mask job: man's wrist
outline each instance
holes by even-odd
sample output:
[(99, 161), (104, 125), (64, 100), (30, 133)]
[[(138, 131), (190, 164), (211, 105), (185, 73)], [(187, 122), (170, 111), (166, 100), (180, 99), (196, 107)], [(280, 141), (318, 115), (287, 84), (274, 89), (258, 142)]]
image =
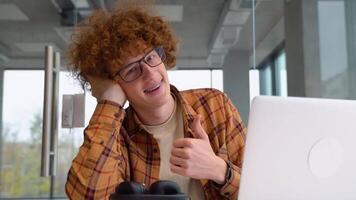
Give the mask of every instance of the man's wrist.
[(101, 96), (100, 100), (108, 100), (114, 102), (118, 104), (119, 104), (122, 108), (125, 102), (127, 100), (121, 96), (115, 96), (115, 97), (111, 95), (105, 95), (105, 94)]
[(228, 166), (226, 162), (221, 158), (217, 156), (218, 164), (217, 164), (218, 173), (216, 173), (216, 177), (212, 180), (216, 183), (220, 185), (224, 184), (226, 181), (226, 176), (228, 172)]

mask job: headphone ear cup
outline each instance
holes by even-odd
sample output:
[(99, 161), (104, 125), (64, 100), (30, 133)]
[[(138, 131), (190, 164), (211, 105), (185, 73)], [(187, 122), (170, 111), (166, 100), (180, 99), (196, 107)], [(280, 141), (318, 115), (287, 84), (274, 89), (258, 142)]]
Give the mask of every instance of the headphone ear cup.
[(151, 194), (169, 195), (181, 194), (181, 190), (179, 186), (176, 182), (165, 180), (159, 180), (161, 181), (157, 181), (150, 186), (148, 193)]
[(129, 181), (125, 181), (123, 182), (122, 182), (116, 187), (115, 192), (117, 194), (143, 194), (147, 193), (147, 190), (144, 185), (136, 182)]

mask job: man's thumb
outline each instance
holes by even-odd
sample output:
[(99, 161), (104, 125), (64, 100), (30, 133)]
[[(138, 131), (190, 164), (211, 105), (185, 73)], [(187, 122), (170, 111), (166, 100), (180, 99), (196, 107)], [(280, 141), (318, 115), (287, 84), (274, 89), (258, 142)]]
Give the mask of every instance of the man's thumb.
[(200, 139), (207, 139), (208, 137), (205, 131), (201, 125), (201, 117), (200, 115), (196, 115), (192, 123), (192, 131), (195, 138)]

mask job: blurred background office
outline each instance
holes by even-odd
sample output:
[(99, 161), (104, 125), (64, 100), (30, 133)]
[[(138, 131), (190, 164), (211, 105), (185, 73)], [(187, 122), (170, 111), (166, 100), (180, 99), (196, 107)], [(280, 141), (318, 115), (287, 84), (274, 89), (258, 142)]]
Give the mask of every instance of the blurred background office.
[[(247, 124), (251, 96), (258, 94), (266, 95), (350, 99), (356, 99), (356, 0), (157, 0), (158, 15), (163, 16), (170, 21), (181, 42), (176, 66), (169, 74), (171, 82), (180, 89), (204, 87), (216, 88), (228, 94)], [(63, 94), (71, 94), (84, 93), (79, 84), (73, 80), (66, 70), (65, 52), (70, 41), (74, 25), (82, 21), (95, 9), (111, 9), (116, 0), (0, 0), (0, 191), (0, 199), (65, 199), (64, 184), (71, 161), (83, 139), (83, 128), (65, 128), (61, 127), (62, 99)], [(58, 90), (57, 115), (57, 132), (53, 154), (56, 161), (52, 163), (55, 175), (47, 174), (40, 176), (41, 162), (45, 77), (45, 48), (48, 44), (61, 55)], [(95, 99), (86, 91), (85, 100), (85, 123), (87, 124), (96, 104)], [(253, 76), (257, 70), (260, 76)]]

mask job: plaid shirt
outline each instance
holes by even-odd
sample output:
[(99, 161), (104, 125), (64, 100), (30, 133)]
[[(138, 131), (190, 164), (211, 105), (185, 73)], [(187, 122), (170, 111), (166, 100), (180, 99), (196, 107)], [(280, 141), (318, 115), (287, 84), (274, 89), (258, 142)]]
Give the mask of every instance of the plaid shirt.
[[(71, 199), (108, 199), (109, 195), (114, 192), (116, 186), (125, 179), (142, 183), (148, 186), (159, 179), (160, 159), (160, 152), (158, 144), (151, 134), (147, 133), (142, 124), (130, 107), (125, 110), (113, 101), (101, 100), (97, 105), (89, 124), (84, 131), (84, 142), (73, 162), (68, 174), (67, 182), (65, 187), (67, 195)], [(196, 89), (179, 92), (175, 87), (171, 85), (171, 93), (176, 96), (182, 107), (183, 115), (184, 137), (193, 137), (192, 131), (189, 124), (198, 113), (202, 116), (202, 126), (208, 135), (212, 148), (216, 154), (227, 162), (232, 169), (232, 173), (225, 185), (218, 187), (210, 180), (200, 180), (206, 200), (231, 199), (237, 199), (242, 162), (242, 158), (245, 141), (246, 129), (236, 109), (229, 98), (225, 94), (213, 89)]]

